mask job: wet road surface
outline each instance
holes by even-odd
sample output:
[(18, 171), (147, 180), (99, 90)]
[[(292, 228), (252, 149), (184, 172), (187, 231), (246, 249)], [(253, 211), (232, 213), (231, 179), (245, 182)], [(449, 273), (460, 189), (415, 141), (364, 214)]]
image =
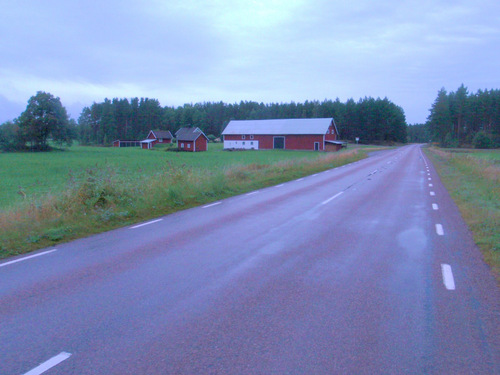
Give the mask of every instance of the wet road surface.
[(500, 374), (500, 294), (497, 284), (473, 242), (472, 237), (430, 162), (416, 145), (380, 152), (362, 161), (311, 176), (73, 242), (0, 263), (0, 374), (403, 374)]

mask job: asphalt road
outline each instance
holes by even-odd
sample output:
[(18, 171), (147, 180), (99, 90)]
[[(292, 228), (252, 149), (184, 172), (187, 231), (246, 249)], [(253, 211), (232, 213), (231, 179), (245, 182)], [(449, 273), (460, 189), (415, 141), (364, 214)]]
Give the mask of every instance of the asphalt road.
[(380, 152), (363, 161), (279, 185), (80, 240), (0, 263), (0, 374), (420, 374), (500, 374), (500, 291), (459, 213), (429, 161), (416, 145)]

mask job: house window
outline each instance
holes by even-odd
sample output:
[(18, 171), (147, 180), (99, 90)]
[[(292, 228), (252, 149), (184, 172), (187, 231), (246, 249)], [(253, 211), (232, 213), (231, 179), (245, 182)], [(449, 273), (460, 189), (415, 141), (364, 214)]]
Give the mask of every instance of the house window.
[(181, 148), (184, 148), (184, 143), (181, 143)]
[(245, 139), (247, 137), (244, 135), (242, 135), (242, 139)]
[(243, 140), (242, 144), (245, 145), (245, 142)]
[(163, 139), (161, 138), (157, 140), (161, 143), (163, 143)]
[(254, 135), (250, 135), (250, 139), (254, 139)]
[(188, 143), (187, 146), (187, 148), (190, 148), (191, 144)]
[(317, 151), (319, 150), (319, 142), (314, 142), (314, 150)]

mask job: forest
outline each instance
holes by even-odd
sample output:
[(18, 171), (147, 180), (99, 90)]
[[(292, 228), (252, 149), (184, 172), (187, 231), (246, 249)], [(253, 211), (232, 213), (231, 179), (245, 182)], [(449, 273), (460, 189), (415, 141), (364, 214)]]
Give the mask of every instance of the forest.
[(361, 143), (381, 143), (406, 142), (406, 121), (403, 109), (387, 99), (364, 98), (356, 102), (351, 99), (344, 103), (338, 100), (308, 101), (301, 103), (277, 103), (267, 104), (248, 101), (232, 104), (221, 102), (208, 102), (193, 104), (185, 104), (176, 108), (172, 107), (162, 107), (157, 99), (106, 99), (102, 102), (84, 108), (78, 120), (78, 139), (81, 144), (108, 145), (114, 140), (136, 140), (143, 139), (151, 129), (165, 129), (175, 133), (179, 128), (187, 126), (197, 126), (209, 136), (219, 137), (227, 124), (231, 120), (290, 118), (310, 118), (333, 117), (343, 140), (353, 140), (358, 136)]
[(353, 141), (358, 137), (361, 143), (384, 144), (413, 142), (424, 143), (433, 142), (443, 147), (465, 147), (488, 148), (500, 147), (500, 89), (480, 90), (471, 94), (463, 84), (456, 91), (447, 92), (445, 88), (439, 89), (426, 123), (407, 126), (403, 109), (387, 99), (366, 97), (356, 101), (352, 99), (342, 102), (338, 99), (332, 100), (265, 104), (251, 101), (229, 104), (222, 102), (205, 102), (174, 107), (168, 106), (162, 107), (157, 99), (141, 98), (106, 99), (83, 109), (77, 121), (69, 118), (59, 99), (49, 93), (39, 92), (29, 100), (26, 110), (15, 120), (0, 125), (0, 151), (29, 150), (45, 151), (50, 149), (50, 144), (69, 146), (74, 139), (83, 145), (110, 145), (115, 140), (140, 140), (145, 138), (150, 130), (163, 129), (175, 133), (180, 127), (195, 126), (203, 130), (210, 139), (218, 138), (230, 120), (334, 117), (342, 140)]
[(469, 93), (467, 88), (463, 84), (454, 92), (447, 92), (445, 88), (440, 89), (431, 108), (427, 123), (417, 128), (411, 130), (411, 134), (419, 137), (427, 135), (429, 139), (443, 147), (465, 147), (488, 148), (500, 147), (500, 90), (479, 90), (475, 93)]

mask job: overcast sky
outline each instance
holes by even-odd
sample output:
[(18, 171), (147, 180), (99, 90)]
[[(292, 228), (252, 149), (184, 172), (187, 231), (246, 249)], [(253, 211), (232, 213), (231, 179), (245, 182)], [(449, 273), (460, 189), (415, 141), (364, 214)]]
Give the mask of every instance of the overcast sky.
[(0, 0), (0, 123), (18, 116), (25, 108), (28, 99), (38, 91), (46, 91), (58, 96), (72, 117), (77, 119), (83, 107), (108, 98), (146, 97), (158, 99), (163, 107), (207, 101), (223, 101), (229, 103), (251, 100), (265, 103), (332, 99), (339, 98), (342, 102), (367, 96), (387, 98), (404, 109), (408, 123), (424, 123), (441, 86), (454, 92), (462, 82), (472, 92), (482, 89), (500, 88), (500, 0), (444, 1), (304, 0), (224, 1), (170, 0), (166, 1), (94, 0)]

